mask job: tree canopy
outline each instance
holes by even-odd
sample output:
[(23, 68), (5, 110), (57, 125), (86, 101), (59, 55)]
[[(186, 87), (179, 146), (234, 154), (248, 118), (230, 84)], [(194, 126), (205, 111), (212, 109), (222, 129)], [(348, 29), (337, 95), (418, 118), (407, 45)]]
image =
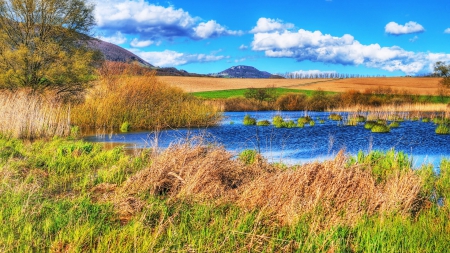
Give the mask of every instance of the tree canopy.
[(450, 88), (450, 64), (445, 64), (444, 62), (440, 61), (439, 61), (435, 63), (434, 70), (435, 75), (436, 75), (443, 78), (440, 82), (440, 84), (447, 88)]
[(94, 60), (98, 53), (94, 52), (87, 47), (90, 32), (95, 23), (93, 14), (94, 6), (83, 0), (0, 0), (0, 88), (15, 89), (23, 87), (28, 87), (35, 91), (38, 90), (53, 89), (59, 92), (68, 92), (73, 93), (84, 89), (92, 78), (94, 69)]

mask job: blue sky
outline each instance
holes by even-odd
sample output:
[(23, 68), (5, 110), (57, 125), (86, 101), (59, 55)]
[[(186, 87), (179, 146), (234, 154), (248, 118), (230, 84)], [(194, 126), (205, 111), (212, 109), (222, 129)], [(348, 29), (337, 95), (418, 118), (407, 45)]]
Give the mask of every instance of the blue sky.
[(334, 72), (351, 74), (397, 76), (402, 75), (414, 75), (431, 72), (433, 64), (437, 61), (450, 62), (450, 0), (411, 1), (397, 0), (380, 0), (376, 1), (354, 0), (244, 0), (173, 0), (169, 1), (113, 0), (103, 1), (95, 0), (97, 25), (95, 32), (97, 37), (128, 49), (154, 65), (162, 67), (174, 67), (197, 73), (216, 73), (235, 65), (248, 65), (273, 73), (300, 72)]

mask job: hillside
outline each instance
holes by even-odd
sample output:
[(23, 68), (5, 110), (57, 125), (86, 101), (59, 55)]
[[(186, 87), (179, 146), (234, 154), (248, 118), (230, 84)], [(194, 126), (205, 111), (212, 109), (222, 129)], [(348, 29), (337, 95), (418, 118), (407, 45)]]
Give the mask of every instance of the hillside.
[(234, 78), (271, 78), (272, 76), (273, 75), (265, 71), (261, 71), (251, 66), (248, 66), (240, 65), (238, 66), (234, 66), (216, 74), (213, 76), (218, 76)]
[(104, 55), (105, 59), (106, 60), (110, 61), (127, 62), (132, 62), (136, 61), (143, 65), (144, 66), (151, 67), (155, 67), (138, 56), (131, 52), (121, 47), (114, 44), (97, 39), (93, 39), (89, 44), (90, 47), (96, 50), (99, 50)]

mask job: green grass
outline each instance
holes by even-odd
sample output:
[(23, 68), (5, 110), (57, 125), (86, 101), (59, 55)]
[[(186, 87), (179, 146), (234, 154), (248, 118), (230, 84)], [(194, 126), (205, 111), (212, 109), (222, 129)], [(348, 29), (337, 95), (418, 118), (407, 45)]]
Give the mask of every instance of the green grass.
[[(126, 179), (153, 163), (148, 151), (129, 155), (120, 147), (105, 151), (101, 145), (66, 139), (30, 142), (0, 137), (0, 225), (0, 248), (2, 252), (447, 252), (450, 247), (450, 202), (450, 161), (442, 161), (439, 174), (435, 174), (429, 165), (414, 171), (423, 178), (422, 191), (424, 200), (430, 202), (429, 207), (415, 214), (383, 213), (365, 216), (354, 221), (354, 225), (338, 224), (322, 230), (311, 221), (311, 217), (318, 217), (327, 212), (319, 211), (300, 217), (294, 224), (283, 224), (262, 209), (248, 210), (230, 202), (198, 201), (171, 199), (163, 195), (153, 196), (146, 194), (138, 196), (144, 203), (142, 211), (138, 212), (127, 222), (122, 222), (112, 201), (107, 199), (95, 201), (93, 189), (103, 183), (121, 185)], [(392, 151), (384, 152), (376, 151), (368, 154), (361, 153), (347, 163), (356, 164), (371, 172), (379, 185), (391, 177), (407, 171), (412, 162), (405, 154)], [(240, 159), (249, 164), (258, 153), (250, 149)], [(444, 201), (437, 204), (438, 198)]]
[[(207, 99), (222, 99), (236, 97), (244, 97), (244, 94), (250, 90), (248, 89), (235, 89), (231, 90), (209, 91), (202, 92), (198, 92), (190, 93), (196, 97)], [(275, 88), (275, 91), (278, 96), (289, 93), (301, 93), (307, 95), (309, 98), (314, 92), (315, 91), (307, 90), (302, 90), (283, 88)], [(327, 94), (338, 94), (335, 92), (324, 92)]]

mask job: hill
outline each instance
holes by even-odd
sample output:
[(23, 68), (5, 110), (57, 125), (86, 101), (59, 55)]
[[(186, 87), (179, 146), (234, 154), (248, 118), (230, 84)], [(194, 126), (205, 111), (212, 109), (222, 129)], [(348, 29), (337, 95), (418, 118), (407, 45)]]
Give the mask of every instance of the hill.
[(234, 66), (216, 74), (213, 74), (213, 76), (217, 76), (235, 78), (271, 78), (273, 75), (265, 71), (261, 71), (251, 66), (248, 66), (240, 65), (238, 66)]
[(104, 55), (105, 59), (106, 60), (110, 61), (125, 62), (132, 62), (136, 61), (143, 65), (143, 66), (150, 67), (155, 67), (138, 56), (131, 52), (121, 47), (114, 44), (97, 39), (94, 39), (90, 41), (89, 46), (93, 49), (98, 50)]

